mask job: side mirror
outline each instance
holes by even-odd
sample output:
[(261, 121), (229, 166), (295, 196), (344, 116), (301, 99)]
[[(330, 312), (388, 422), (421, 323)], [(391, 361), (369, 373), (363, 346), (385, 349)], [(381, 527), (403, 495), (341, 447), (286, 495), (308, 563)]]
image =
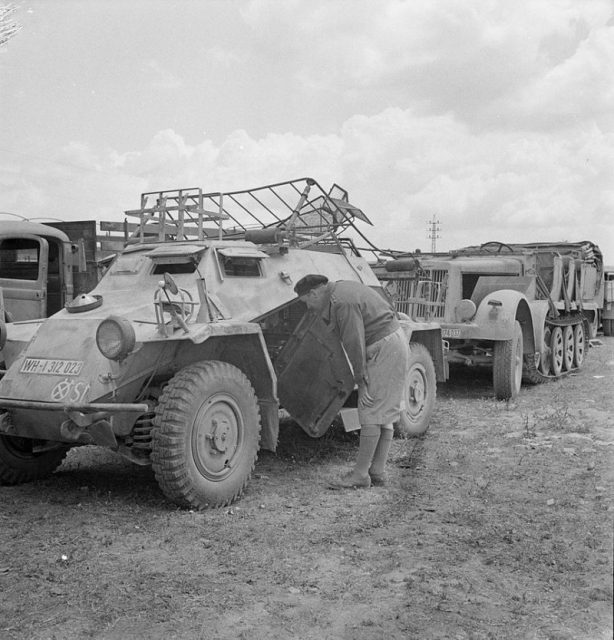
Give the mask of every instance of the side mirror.
[(164, 287), (166, 289), (172, 294), (174, 295), (178, 294), (178, 288), (175, 281), (169, 273), (165, 272), (163, 277)]

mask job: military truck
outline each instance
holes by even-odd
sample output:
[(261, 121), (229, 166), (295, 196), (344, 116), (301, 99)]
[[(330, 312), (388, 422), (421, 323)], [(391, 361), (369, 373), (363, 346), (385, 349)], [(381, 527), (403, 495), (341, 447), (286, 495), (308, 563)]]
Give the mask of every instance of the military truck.
[[(205, 193), (198, 187), (142, 194), (139, 208), (125, 212), (139, 221), (122, 251), (91, 293), (80, 296), (46, 320), (10, 324), (4, 350), (8, 368), (0, 383), (0, 482), (19, 483), (49, 474), (58, 466), (71, 446), (93, 444), (109, 447), (137, 464), (150, 465), (164, 494), (178, 505), (199, 508), (226, 505), (241, 495), (252, 473), (259, 448), (276, 450), (282, 408), (312, 437), (321, 437), (341, 411), (350, 411), (354, 388), (350, 366), (338, 338), (294, 296), (293, 285), (307, 273), (322, 273), (332, 280), (357, 280), (383, 293), (381, 285), (351, 236), (358, 222), (371, 224), (363, 212), (349, 202), (347, 192), (335, 184), (327, 192), (313, 179), (305, 178), (235, 192)], [(403, 321), (412, 352), (403, 422), (422, 431), (429, 420), (435, 396), (435, 378), (443, 377), (444, 365), (441, 332), (438, 324)]]
[[(88, 292), (96, 285), (106, 265), (106, 260), (113, 252), (101, 247), (97, 227), (98, 223), (93, 220), (85, 221), (40, 223), (21, 219), (1, 219), (0, 224), (0, 287), (4, 300), (4, 319), (9, 322), (45, 318), (59, 311), (77, 295)], [(105, 236), (104, 241), (115, 242), (115, 247), (123, 247), (124, 233)]]
[(21, 220), (0, 221), (0, 288), (3, 292), (5, 317), (9, 321), (42, 318), (52, 315), (64, 307), (73, 297), (73, 264), (77, 255), (77, 249), (64, 232), (42, 224)]
[(599, 248), (592, 242), (509, 244), (495, 241), (467, 247), (444, 254), (426, 255), (392, 253), (392, 258), (375, 265), (374, 270), (395, 302), (396, 308), (416, 321), (440, 322), (446, 346), (446, 361), (451, 365), (486, 366), (492, 368), (494, 393), (498, 399), (512, 399), (519, 393), (523, 377), (526, 382), (536, 383), (561, 376), (582, 366), (590, 338), (596, 334), (603, 302), (603, 260)]

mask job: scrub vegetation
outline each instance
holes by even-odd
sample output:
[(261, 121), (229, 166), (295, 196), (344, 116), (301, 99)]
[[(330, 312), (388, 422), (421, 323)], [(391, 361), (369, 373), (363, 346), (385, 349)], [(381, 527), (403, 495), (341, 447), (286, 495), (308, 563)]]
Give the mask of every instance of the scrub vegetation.
[(390, 486), (367, 490), (331, 491), (326, 481), (351, 464), (357, 451), (358, 435), (335, 428), (318, 441), (309, 438), (289, 420), (284, 422), (278, 453), (262, 452), (243, 498), (228, 508), (201, 512), (178, 509), (164, 498), (150, 469), (133, 466), (107, 450), (88, 447), (71, 451), (58, 471), (43, 482), (0, 488), (0, 637), (7, 640), (158, 639), (256, 640), (321, 639), (605, 640), (612, 637), (612, 537), (614, 481), (614, 338), (603, 338), (588, 351), (585, 368), (558, 381), (524, 389), (513, 403), (493, 400), (491, 374), (459, 369), (452, 380), (439, 387), (434, 419), (423, 438), (394, 440), (390, 458)]

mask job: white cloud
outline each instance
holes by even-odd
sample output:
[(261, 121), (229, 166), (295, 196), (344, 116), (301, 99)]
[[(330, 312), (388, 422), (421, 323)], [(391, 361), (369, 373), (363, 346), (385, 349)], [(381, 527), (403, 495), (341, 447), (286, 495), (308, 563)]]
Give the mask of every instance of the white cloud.
[(359, 105), (372, 115), (387, 106), (412, 107), (422, 113), (443, 114), (451, 112), (474, 127), (521, 126), (537, 128), (577, 124), (579, 117), (612, 111), (612, 86), (614, 74), (614, 40), (610, 0), (520, 0), (516, 2), (473, 2), (414, 0), (407, 2), (400, 0), (344, 0), (335, 2), (313, 0), (307, 9), (300, 0), (251, 0), (242, 14), (254, 33), (253, 56), (262, 58), (263, 64), (278, 65), (281, 51), (284, 63), (317, 99), (328, 95), (330, 100)]
[(611, 179), (614, 174), (614, 134), (605, 134), (596, 126), (570, 128), (563, 139), (537, 132), (475, 132), (451, 116), (418, 116), (409, 110), (389, 109), (373, 117), (357, 116), (349, 119), (337, 134), (325, 136), (269, 135), (256, 140), (238, 129), (217, 147), (209, 139), (192, 146), (171, 129), (159, 132), (141, 152), (96, 154), (82, 145), (68, 145), (57, 154), (52, 165), (26, 161), (21, 172), (13, 172), (5, 181), (0, 208), (30, 217), (42, 215), (72, 219), (91, 217), (121, 219), (123, 209), (136, 208), (141, 191), (200, 186), (206, 191), (239, 189), (310, 175), (326, 187), (336, 181), (349, 191), (351, 200), (365, 211), (376, 226), (362, 230), (380, 246), (399, 249), (430, 248), (425, 226), (434, 214), (442, 221), (440, 248), (452, 248), (487, 240), (518, 241), (594, 240), (614, 258), (614, 238), (610, 218), (614, 205), (614, 190)]

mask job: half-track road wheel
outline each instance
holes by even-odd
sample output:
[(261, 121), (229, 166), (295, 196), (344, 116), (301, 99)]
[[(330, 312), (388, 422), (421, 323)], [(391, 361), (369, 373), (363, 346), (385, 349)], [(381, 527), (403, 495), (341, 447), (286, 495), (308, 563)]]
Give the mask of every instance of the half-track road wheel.
[(586, 347), (586, 330), (583, 321), (573, 327), (574, 354), (573, 366), (580, 369), (584, 363)]
[(152, 434), (152, 465), (156, 479), (165, 495), (176, 504), (201, 509), (227, 505), (241, 495), (253, 471), (258, 454), (260, 427), (259, 409), (255, 393), (247, 377), (235, 366), (219, 361), (204, 361), (187, 366), (174, 376), (166, 386), (156, 409)]
[(565, 325), (563, 329), (564, 357), (563, 366), (565, 371), (569, 371), (573, 369), (574, 363), (575, 342), (574, 339), (574, 328), (570, 325)]
[(518, 395), (521, 385), (523, 369), (523, 340), (522, 331), (520, 323), (516, 321), (514, 327), (512, 339), (503, 341), (496, 341), (494, 345), (493, 364), (493, 385), (495, 394), (497, 399), (504, 400), (512, 399)]
[(538, 369), (541, 375), (546, 377), (550, 375), (552, 364), (552, 359), (551, 336), (552, 331), (550, 326), (546, 325), (544, 328), (544, 332), (543, 343), (544, 349), (541, 354), (540, 361), (538, 365)]
[(61, 464), (67, 453), (69, 447), (60, 443), (36, 440), (14, 436), (0, 435), (0, 484), (11, 485), (27, 482), (43, 478), (49, 475)]
[(550, 342), (551, 348), (551, 372), (555, 377), (559, 377), (563, 370), (565, 358), (564, 337), (562, 327), (558, 326), (554, 326), (552, 329)]
[(436, 375), (434, 365), (430, 353), (424, 345), (417, 343), (410, 343), (409, 350), (408, 372), (404, 388), (403, 405), (399, 421), (394, 425), (395, 433), (400, 436), (405, 437), (417, 436), (425, 433), (429, 425), (434, 406), (436, 394)]

